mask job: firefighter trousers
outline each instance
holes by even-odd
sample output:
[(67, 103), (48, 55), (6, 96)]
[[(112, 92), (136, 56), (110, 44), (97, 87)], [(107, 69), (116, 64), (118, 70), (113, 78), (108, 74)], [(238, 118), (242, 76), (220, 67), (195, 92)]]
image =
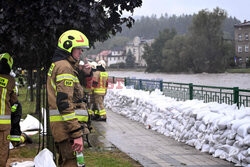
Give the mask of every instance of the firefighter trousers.
[(10, 132), (10, 130), (3, 130), (5, 131), (0, 131), (0, 158), (1, 156), (0, 161), (0, 167), (6, 167), (6, 165), (9, 155), (9, 140), (6, 138), (9, 136)]

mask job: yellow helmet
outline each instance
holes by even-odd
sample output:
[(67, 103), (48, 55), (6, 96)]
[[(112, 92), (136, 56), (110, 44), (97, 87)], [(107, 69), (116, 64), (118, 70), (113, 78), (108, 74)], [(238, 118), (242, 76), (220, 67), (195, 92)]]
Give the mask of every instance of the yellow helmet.
[(0, 55), (0, 62), (3, 58), (7, 59), (7, 62), (10, 68), (11, 69), (12, 69), (13, 63), (13, 59), (8, 53), (4, 53)]
[(80, 48), (84, 49), (85, 48), (89, 48), (89, 42), (87, 38), (84, 34), (77, 30), (69, 30), (65, 32), (64, 32), (60, 37), (58, 41), (58, 47), (70, 53), (71, 53), (72, 49), (75, 48)]

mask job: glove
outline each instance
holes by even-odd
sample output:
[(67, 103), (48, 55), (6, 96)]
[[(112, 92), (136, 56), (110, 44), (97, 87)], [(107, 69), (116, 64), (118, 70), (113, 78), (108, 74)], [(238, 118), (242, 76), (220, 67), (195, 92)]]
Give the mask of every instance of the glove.
[(15, 104), (11, 107), (11, 111), (14, 112), (17, 110), (18, 104), (17, 102), (16, 104)]
[(78, 138), (74, 139), (74, 144), (72, 146), (73, 151), (82, 152), (83, 150), (83, 140), (81, 136), (80, 138)]

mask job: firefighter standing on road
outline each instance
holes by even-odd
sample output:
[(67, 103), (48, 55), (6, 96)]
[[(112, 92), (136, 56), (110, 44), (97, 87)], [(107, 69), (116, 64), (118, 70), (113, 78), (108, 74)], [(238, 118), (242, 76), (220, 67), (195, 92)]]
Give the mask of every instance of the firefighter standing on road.
[(95, 112), (95, 119), (98, 121), (106, 121), (107, 117), (106, 115), (106, 111), (104, 107), (104, 96), (106, 95), (108, 83), (108, 74), (105, 69), (106, 68), (106, 64), (104, 60), (100, 60), (98, 63), (96, 72), (94, 73), (93, 74), (94, 97), (95, 104), (97, 108), (97, 109)]
[[(89, 43), (87, 38), (84, 34), (79, 31), (75, 30), (68, 30), (60, 36), (55, 54), (52, 60), (52, 64), (49, 70), (47, 82), (48, 98), (50, 114), (50, 125), (52, 130), (52, 134), (56, 143), (58, 149), (59, 155), (59, 166), (68, 167), (76, 167), (77, 165), (76, 158), (73, 151), (81, 152), (83, 149), (83, 138), (82, 140), (83, 133), (81, 125), (78, 121), (84, 120), (88, 114), (86, 110), (77, 110), (74, 101), (80, 82), (79, 84), (77, 69), (79, 62), (80, 57), (83, 49), (89, 48)], [(84, 105), (83, 103), (78, 105)]]

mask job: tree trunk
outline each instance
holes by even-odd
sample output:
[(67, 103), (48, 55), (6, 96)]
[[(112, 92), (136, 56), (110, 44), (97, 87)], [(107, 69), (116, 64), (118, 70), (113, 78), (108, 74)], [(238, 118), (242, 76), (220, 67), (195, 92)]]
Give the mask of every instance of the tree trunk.
[(32, 73), (33, 75), (32, 69), (29, 69), (28, 72), (29, 83), (30, 89), (30, 101), (33, 102), (34, 101), (33, 92), (33, 77)]
[(37, 80), (36, 85), (36, 109), (35, 113), (38, 114), (40, 113), (41, 109), (41, 83), (42, 85), (41, 78), (41, 70), (39, 66), (37, 69), (37, 78), (36, 82)]

